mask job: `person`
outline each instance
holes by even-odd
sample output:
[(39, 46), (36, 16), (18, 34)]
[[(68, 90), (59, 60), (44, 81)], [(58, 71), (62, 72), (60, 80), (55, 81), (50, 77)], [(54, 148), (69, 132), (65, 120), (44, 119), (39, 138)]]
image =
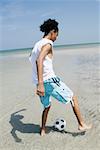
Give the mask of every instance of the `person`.
[(67, 104), (70, 102), (73, 109), (73, 111), (77, 119), (78, 123), (78, 129), (82, 131), (89, 129), (93, 126), (89, 125), (87, 125), (84, 121), (79, 108), (78, 99), (77, 97), (73, 92), (61, 79), (61, 78), (56, 75), (53, 68), (53, 42), (57, 39), (59, 31), (58, 26), (58, 22), (54, 19), (49, 19), (45, 21), (44, 22), (40, 27), (40, 31), (44, 32), (44, 36), (34, 45), (33, 49), (29, 58), (30, 63), (31, 61), (32, 67), (32, 79), (33, 83), (36, 85), (36, 93), (39, 97), (44, 108), (42, 115), (42, 123), (40, 133), (41, 136), (43, 136), (46, 132), (45, 126), (46, 124), (48, 113), (50, 109), (51, 105), (51, 96), (52, 96), (59, 101), (65, 104)]

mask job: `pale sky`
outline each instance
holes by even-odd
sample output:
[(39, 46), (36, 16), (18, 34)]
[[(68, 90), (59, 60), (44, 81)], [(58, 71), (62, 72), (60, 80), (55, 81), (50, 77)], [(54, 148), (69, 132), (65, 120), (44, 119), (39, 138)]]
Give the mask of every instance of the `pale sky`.
[(33, 47), (34, 43), (42, 38), (43, 34), (40, 30), (39, 27), (43, 22), (49, 18), (54, 19), (56, 19), (59, 23), (59, 36), (55, 44), (56, 45), (70, 44), (85, 43), (99, 42), (100, 40), (99, 35), (100, 15), (99, 17), (100, 9), (99, 11), (100, 5), (99, 7), (100, 1), (98, 0), (0, 0), (0, 50), (9, 49), (24, 48)]

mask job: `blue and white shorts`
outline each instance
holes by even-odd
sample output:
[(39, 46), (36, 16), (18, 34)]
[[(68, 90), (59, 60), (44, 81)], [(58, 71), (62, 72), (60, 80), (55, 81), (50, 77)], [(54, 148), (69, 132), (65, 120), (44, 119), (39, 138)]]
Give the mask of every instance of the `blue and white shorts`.
[(73, 93), (72, 90), (69, 89), (65, 83), (62, 82), (60, 78), (56, 76), (56, 77), (49, 78), (49, 79), (44, 81), (45, 94), (46, 95), (42, 96), (39, 95), (42, 105), (43, 103), (44, 108), (46, 108), (50, 106), (51, 104), (51, 96), (58, 100), (59, 101), (65, 104), (70, 103), (68, 102), (72, 102)]

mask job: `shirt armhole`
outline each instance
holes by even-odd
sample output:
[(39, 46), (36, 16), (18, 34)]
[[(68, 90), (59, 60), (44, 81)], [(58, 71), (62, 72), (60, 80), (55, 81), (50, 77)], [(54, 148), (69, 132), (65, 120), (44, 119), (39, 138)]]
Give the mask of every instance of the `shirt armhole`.
[(47, 46), (45, 45), (50, 44), (52, 48), (52, 44), (48, 42), (49, 43), (44, 44), (43, 46), (39, 48), (39, 51), (41, 51), (42, 47)]

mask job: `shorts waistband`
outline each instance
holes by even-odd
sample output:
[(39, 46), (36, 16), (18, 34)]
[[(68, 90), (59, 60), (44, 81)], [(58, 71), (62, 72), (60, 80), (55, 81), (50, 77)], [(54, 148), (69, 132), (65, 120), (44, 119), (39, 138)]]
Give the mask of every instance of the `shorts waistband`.
[(55, 84), (59, 85), (60, 79), (59, 77), (53, 77), (51, 78), (50, 78), (44, 81), (44, 83), (50, 82), (51, 83), (57, 83)]

